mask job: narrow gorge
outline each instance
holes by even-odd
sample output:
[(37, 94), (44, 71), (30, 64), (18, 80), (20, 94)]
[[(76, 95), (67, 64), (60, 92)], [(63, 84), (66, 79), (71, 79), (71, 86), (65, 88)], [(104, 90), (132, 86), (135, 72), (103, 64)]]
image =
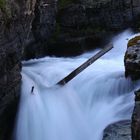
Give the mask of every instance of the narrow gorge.
[[(0, 0), (0, 140), (10, 140), (13, 134), (15, 122), (19, 105), (20, 91), (22, 89), (21, 84), (21, 80), (26, 79), (23, 75), (21, 77), (21, 71), (24, 66), (21, 62), (25, 60), (47, 56), (67, 57), (65, 61), (71, 57), (75, 57), (93, 49), (101, 48), (112, 39), (113, 36), (118, 34), (125, 29), (130, 28), (135, 32), (139, 32), (140, 28), (140, 0), (100, 0), (57, 0), (59, 1), (51, 0)], [(123, 56), (125, 56), (125, 73), (126, 77), (130, 77), (134, 80), (138, 80), (139, 78), (140, 67), (139, 39), (136, 39), (136, 42), (131, 44), (130, 48), (128, 44), (127, 52), (123, 51)], [(135, 106), (132, 118), (132, 134), (133, 140), (140, 140), (140, 124), (139, 120), (140, 116), (139, 107), (139, 91), (136, 91)], [(49, 74), (50, 70), (49, 69), (45, 72)], [(122, 47), (126, 47), (122, 42)], [(58, 61), (54, 59), (54, 64)], [(41, 140), (41, 138), (35, 138), (34, 139)], [(107, 131), (107, 137), (110, 136)], [(129, 38), (126, 38), (127, 43)]]

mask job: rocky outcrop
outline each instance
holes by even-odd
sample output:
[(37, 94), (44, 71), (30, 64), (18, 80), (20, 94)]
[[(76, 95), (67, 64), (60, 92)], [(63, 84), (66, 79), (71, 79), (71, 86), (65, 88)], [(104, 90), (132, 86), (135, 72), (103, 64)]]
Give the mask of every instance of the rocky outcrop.
[(133, 79), (131, 80), (136, 80), (140, 79), (140, 36), (137, 36), (133, 38), (128, 42), (128, 47), (126, 52), (124, 61), (125, 63), (125, 74), (127, 78), (129, 76)]
[(21, 59), (28, 59), (43, 56), (46, 49), (44, 45), (47, 40), (50, 36), (50, 33), (53, 32), (55, 23), (55, 17), (56, 7), (55, 9), (56, 4), (54, 0), (23, 0), (19, 1), (15, 0), (0, 0), (0, 140), (9, 140), (12, 132), (14, 123), (14, 119), (16, 114), (19, 97), (21, 77), (20, 70), (21, 72)]
[[(68, 50), (72, 50), (70, 54), (74, 54), (74, 56), (76, 51), (78, 54), (86, 50), (95, 48), (96, 47), (102, 46), (102, 42), (103, 43), (116, 32), (126, 28), (130, 27), (137, 25), (134, 23), (138, 23), (138, 19), (140, 15), (140, 1), (138, 0), (104, 0), (92, 1), (94, 0), (59, 0), (58, 3), (58, 8), (57, 17), (56, 28), (54, 33), (50, 41), (48, 53), (53, 54), (59, 55), (68, 54)], [(57, 50), (56, 52), (53, 50)]]
[(33, 14), (35, 2), (35, 0), (18, 1), (4, 0), (0, 0), (0, 139), (3, 140), (8, 140), (10, 139), (13, 128), (15, 115), (16, 115), (18, 101), (19, 101), (20, 84), (21, 78), (20, 72), (21, 70), (21, 59), (23, 50), (23, 46), (25, 45), (28, 40), (30, 31), (31, 31), (31, 23), (33, 19), (34, 14)]
[[(137, 36), (128, 41), (128, 47), (126, 52), (124, 61), (125, 63), (125, 73), (126, 77), (130, 76), (132, 80), (139, 80), (140, 78), (140, 36)], [(132, 117), (132, 139), (135, 140), (140, 140), (140, 90), (136, 92), (135, 93), (136, 97), (135, 98), (135, 104)]]
[(140, 140), (140, 90), (136, 92), (135, 93), (136, 97), (135, 98), (135, 105), (132, 117), (132, 140)]
[(110, 125), (104, 130), (103, 140), (132, 140), (131, 137), (131, 122), (129, 121), (120, 121), (122, 122), (118, 122)]
[(47, 42), (50, 38), (55, 29), (56, 19), (56, 13), (57, 7), (56, 0), (36, 0), (35, 8), (34, 13), (34, 18), (32, 22), (30, 22), (31, 26), (31, 30), (29, 39), (28, 44), (24, 45), (24, 55), (23, 57), (24, 59), (37, 58), (47, 55), (48, 49), (48, 42)]
[(54, 29), (55, 21), (56, 5), (55, 0), (23, 0), (19, 1), (15, 0), (0, 0), (0, 57), (0, 140), (6, 140), (10, 139), (10, 134), (12, 131), (18, 102), (19, 96), (21, 77), (20, 73), (21, 69), (21, 59), (28, 59), (36, 57), (36, 58), (42, 56), (47, 52), (45, 44), (51, 33)]

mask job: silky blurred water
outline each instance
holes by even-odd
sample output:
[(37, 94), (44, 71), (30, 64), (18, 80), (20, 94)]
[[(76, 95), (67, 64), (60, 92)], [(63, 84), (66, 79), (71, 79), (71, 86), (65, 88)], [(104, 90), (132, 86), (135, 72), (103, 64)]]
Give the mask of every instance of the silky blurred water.
[[(44, 58), (31, 60), (23, 63), (22, 74), (22, 83), (20, 104), (17, 119), (14, 135), (14, 140), (102, 140), (103, 130), (110, 124), (122, 120), (130, 120), (133, 108), (134, 100), (133, 92), (137, 87), (138, 83), (133, 83), (129, 78), (125, 80), (124, 73), (124, 54), (126, 50), (127, 43), (127, 39), (132, 37), (133, 33), (127, 30), (117, 36), (112, 40), (114, 47), (112, 50), (98, 60), (84, 71), (63, 87), (56, 86), (55, 83), (56, 83), (96, 53), (98, 50), (92, 52), (86, 53), (77, 57), (67, 58), (46, 57)], [(31, 92), (32, 86), (34, 86), (34, 90), (32, 94)]]

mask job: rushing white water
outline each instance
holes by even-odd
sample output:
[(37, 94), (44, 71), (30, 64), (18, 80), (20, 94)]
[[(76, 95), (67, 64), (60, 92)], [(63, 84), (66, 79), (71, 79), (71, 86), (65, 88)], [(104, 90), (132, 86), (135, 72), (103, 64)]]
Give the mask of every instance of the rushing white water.
[[(123, 61), (126, 48), (127, 40), (132, 34), (129, 30), (124, 32), (113, 39), (114, 49), (104, 56), (98, 60), (66, 85), (67, 86), (61, 87), (55, 85), (60, 79), (64, 77), (93, 55), (96, 51), (84, 54), (80, 56), (71, 58), (57, 58), (47, 57), (40, 59), (36, 60), (32, 60), (23, 63), (22, 76), (22, 84), (20, 105), (17, 120), (15, 131), (15, 140), (101, 140), (102, 138), (103, 130), (110, 124), (122, 120), (128, 120), (130, 119), (133, 108), (134, 101), (133, 92), (137, 85), (137, 83), (133, 83), (130, 79), (125, 79), (124, 74), (124, 65)], [(31, 94), (31, 89), (34, 85), (34, 94)]]

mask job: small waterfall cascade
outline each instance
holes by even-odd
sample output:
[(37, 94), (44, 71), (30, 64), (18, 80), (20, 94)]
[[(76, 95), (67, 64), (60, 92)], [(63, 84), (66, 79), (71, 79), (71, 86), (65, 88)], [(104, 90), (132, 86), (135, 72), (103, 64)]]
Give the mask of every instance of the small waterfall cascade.
[[(124, 75), (124, 56), (126, 49), (128, 40), (126, 40), (134, 35), (130, 31), (126, 31), (116, 36), (112, 41), (114, 46), (112, 50), (99, 59), (67, 84), (66, 86), (60, 87), (54, 84), (56, 83), (76, 68), (95, 54), (98, 50), (91, 52), (86, 53), (76, 57), (67, 58), (47, 57), (39, 59), (30, 60), (26, 62), (23, 62), (22, 75), (22, 83), (20, 105), (15, 128), (14, 137), (15, 140), (102, 140), (103, 130), (110, 124), (122, 120), (130, 120), (132, 112), (134, 103), (134, 90), (136, 90), (139, 84), (138, 82), (133, 82), (128, 78), (126, 79)], [(33, 94), (31, 90), (34, 85)]]

